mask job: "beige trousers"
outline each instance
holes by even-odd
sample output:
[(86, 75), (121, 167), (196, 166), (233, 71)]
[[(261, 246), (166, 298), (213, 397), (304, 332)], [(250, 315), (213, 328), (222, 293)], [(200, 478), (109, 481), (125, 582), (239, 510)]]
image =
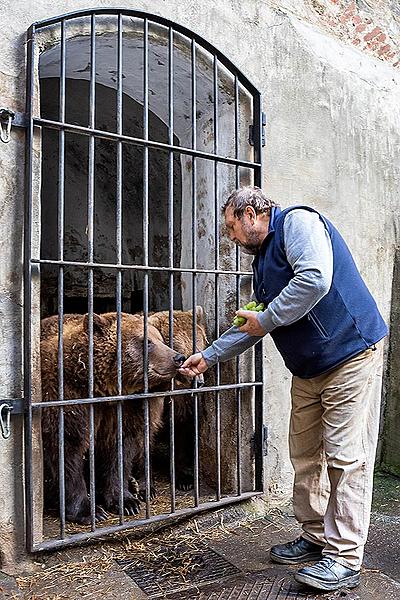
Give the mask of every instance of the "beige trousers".
[(323, 553), (345, 566), (355, 569), (360, 568), (368, 532), (372, 497), (373, 472), (379, 425), (380, 387), (383, 342), (379, 342), (375, 350), (368, 349), (330, 372), (310, 379), (292, 378), (292, 407), (289, 443), (291, 460), (295, 471), (294, 494), (294, 513), (303, 530), (302, 537), (324, 546)]

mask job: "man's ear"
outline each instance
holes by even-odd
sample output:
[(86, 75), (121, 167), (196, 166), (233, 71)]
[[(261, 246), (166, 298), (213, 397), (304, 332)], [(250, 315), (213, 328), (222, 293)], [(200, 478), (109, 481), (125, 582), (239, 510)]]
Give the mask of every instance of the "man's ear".
[(247, 205), (245, 209), (245, 213), (252, 224), (255, 223), (256, 218), (257, 216), (255, 210), (252, 206), (248, 205)]
[[(95, 313), (93, 313), (93, 330), (94, 334), (99, 335), (103, 335), (109, 324), (108, 320), (102, 316)], [(89, 330), (89, 315), (85, 313), (83, 323), (83, 329), (87, 334)]]

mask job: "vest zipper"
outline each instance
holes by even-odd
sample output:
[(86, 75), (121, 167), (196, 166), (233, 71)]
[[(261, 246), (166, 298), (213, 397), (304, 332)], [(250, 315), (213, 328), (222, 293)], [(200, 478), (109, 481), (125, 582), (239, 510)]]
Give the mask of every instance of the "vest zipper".
[(327, 332), (316, 316), (311, 311), (307, 314), (309, 319), (314, 325), (321, 335), (321, 336), (325, 338), (329, 338), (329, 336)]

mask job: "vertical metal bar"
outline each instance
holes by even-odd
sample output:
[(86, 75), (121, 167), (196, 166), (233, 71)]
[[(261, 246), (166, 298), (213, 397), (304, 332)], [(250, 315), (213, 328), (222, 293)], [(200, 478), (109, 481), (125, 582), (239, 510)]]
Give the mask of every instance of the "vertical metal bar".
[[(236, 420), (237, 430), (236, 434), (237, 442), (237, 455), (236, 459), (237, 471), (237, 494), (241, 496), (242, 490), (242, 481), (241, 472), (242, 468), (241, 451), (241, 390), (236, 388)], [(235, 126), (235, 158), (238, 159), (239, 155), (239, 93), (238, 78), (235, 74), (234, 87)], [(236, 275), (236, 308), (240, 308), (240, 293), (241, 275)], [(237, 190), (240, 185), (240, 167), (236, 164), (235, 171), (235, 184)], [(239, 355), (236, 359), (236, 382), (240, 384), (240, 358)], [(239, 246), (236, 246), (236, 270), (240, 271), (240, 250)]]
[[(64, 200), (65, 168), (65, 134), (63, 129), (60, 129), (59, 134), (58, 192), (58, 260), (62, 261), (64, 257)], [(64, 309), (63, 305), (64, 289), (64, 268), (59, 265), (58, 282), (58, 395), (60, 400), (64, 399), (63, 354), (63, 327)], [(60, 530), (61, 538), (65, 538), (65, 473), (64, 440), (64, 407), (59, 408), (59, 428), (58, 432), (59, 436), (58, 442), (59, 454), (59, 478)], [(61, 20), (61, 46), (60, 69), (59, 112), (59, 122), (65, 123), (65, 96), (66, 74), (66, 42), (65, 21)]]
[[(196, 229), (197, 219), (197, 160), (195, 156), (192, 157), (192, 267), (195, 271), (197, 267), (197, 233)], [(199, 418), (198, 395), (194, 394), (193, 398), (194, 416), (194, 431), (195, 435), (194, 444), (194, 496), (195, 506), (199, 506)], [(191, 47), (191, 79), (192, 101), (192, 148), (196, 150), (197, 141), (196, 106), (197, 102), (196, 97), (196, 42), (192, 38)], [(197, 272), (192, 272), (192, 300), (193, 322), (193, 353), (196, 353), (197, 342), (196, 338), (197, 334), (196, 309), (197, 299)]]
[[(122, 264), (122, 191), (123, 169), (123, 149), (122, 142), (119, 140), (117, 144), (117, 192), (116, 215), (116, 236), (117, 258), (118, 265)], [(122, 14), (118, 13), (117, 46), (117, 133), (122, 135), (123, 113), (123, 86), (122, 69), (123, 27)], [(117, 405), (117, 435), (118, 457), (119, 487), (119, 520), (121, 525), (124, 520), (124, 484), (123, 443), (123, 430), (122, 426), (123, 416), (123, 408), (121, 400)], [(122, 272), (119, 268), (117, 272), (116, 291), (117, 325), (117, 379), (118, 395), (122, 395), (122, 333), (121, 328), (122, 314)]]
[[(94, 259), (94, 192), (95, 148), (95, 139), (92, 134), (89, 139), (88, 182), (88, 225), (87, 229), (88, 241), (88, 260), (91, 264)], [(93, 399), (94, 391), (94, 346), (93, 323), (93, 315), (94, 277), (93, 268), (89, 268), (88, 273), (88, 334), (89, 344), (88, 367), (88, 397)], [(91, 528), (92, 532), (96, 529), (95, 512), (95, 502), (96, 498), (95, 481), (95, 451), (94, 446), (95, 442), (94, 437), (95, 423), (94, 404), (89, 405), (89, 462), (90, 484)], [(91, 48), (90, 71), (89, 119), (89, 127), (94, 129), (95, 125), (95, 96), (96, 74), (96, 31), (95, 14), (91, 15)]]
[[(169, 266), (174, 267), (174, 173), (173, 169), (174, 163), (174, 155), (172, 151), (169, 151), (168, 160), (168, 238), (169, 242), (168, 255)], [(170, 485), (171, 513), (174, 513), (176, 508), (176, 493), (175, 454), (175, 424), (174, 420), (175, 412), (175, 401), (172, 395), (170, 398), (169, 424), (170, 438)], [(173, 70), (173, 49), (174, 33), (172, 27), (169, 27), (168, 42), (168, 97), (169, 109), (168, 140), (169, 144), (173, 145), (174, 125), (174, 104), (173, 97), (174, 93)], [(173, 348), (174, 323), (173, 317), (174, 303), (174, 276), (171, 270), (169, 276), (169, 337), (170, 347)], [(174, 380), (171, 383), (171, 389), (174, 389)]]
[[(149, 195), (149, 184), (148, 180), (149, 172), (149, 159), (148, 148), (146, 145), (143, 150), (143, 250), (144, 266), (148, 266), (149, 224), (149, 215), (148, 211)], [(144, 140), (149, 140), (149, 86), (148, 63), (149, 46), (148, 33), (148, 19), (144, 18), (143, 22), (144, 32), (144, 107), (143, 122)], [(149, 401), (146, 397), (144, 400), (144, 431), (145, 471), (146, 493), (146, 518), (150, 518), (150, 434), (149, 411)], [(149, 300), (149, 274), (147, 270), (144, 273), (144, 296), (143, 300), (144, 326), (144, 343), (143, 358), (144, 380), (144, 392), (148, 392), (148, 322)]]
[[(255, 487), (256, 491), (264, 491), (264, 472), (263, 449), (263, 386), (256, 386), (255, 391)], [(262, 165), (262, 116), (261, 97), (259, 93), (254, 96), (254, 110), (253, 108), (255, 126), (254, 131), (255, 135), (254, 154), (254, 160)], [(256, 345), (255, 350), (255, 373), (256, 381), (264, 381), (263, 372), (263, 347), (261, 342)], [(259, 187), (262, 187), (262, 166), (255, 168), (254, 177), (254, 184)]]
[[(217, 390), (215, 396), (216, 430), (216, 499), (220, 501), (221, 495), (221, 417), (220, 394)], [(215, 227), (214, 231), (215, 247), (215, 269), (219, 271), (219, 234), (220, 224), (218, 198), (219, 196), (219, 184), (218, 161), (214, 160), (214, 217)], [(218, 155), (219, 120), (218, 101), (218, 60), (216, 55), (214, 55), (213, 64), (213, 83), (214, 105), (214, 154)], [(219, 337), (220, 330), (219, 309), (219, 275), (215, 273), (214, 303), (215, 311), (215, 339)], [(220, 386), (220, 363), (216, 364), (216, 385)]]
[(25, 467), (26, 481), (25, 485), (26, 503), (26, 541), (28, 549), (32, 551), (34, 542), (33, 521), (33, 462), (32, 429), (33, 425), (32, 404), (32, 320), (31, 316), (32, 306), (32, 265), (31, 261), (32, 243), (32, 211), (33, 189), (33, 147), (34, 137), (33, 114), (34, 92), (35, 54), (35, 28), (32, 24), (27, 35), (27, 72), (26, 109), (29, 120), (26, 136), (26, 161), (25, 165), (26, 175), (24, 236), (24, 393), (26, 401), (25, 434)]

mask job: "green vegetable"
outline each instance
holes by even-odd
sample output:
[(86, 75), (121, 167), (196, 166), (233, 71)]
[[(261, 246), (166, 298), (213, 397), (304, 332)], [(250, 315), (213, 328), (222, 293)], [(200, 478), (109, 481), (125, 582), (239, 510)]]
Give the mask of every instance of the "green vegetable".
[[(244, 306), (242, 310), (248, 310), (252, 311), (259, 312), (263, 311), (265, 307), (263, 303), (259, 303), (258, 306), (256, 301), (251, 301)], [(233, 324), (234, 326), (239, 327), (243, 326), (247, 321), (247, 319), (243, 317), (237, 316), (234, 317)]]

